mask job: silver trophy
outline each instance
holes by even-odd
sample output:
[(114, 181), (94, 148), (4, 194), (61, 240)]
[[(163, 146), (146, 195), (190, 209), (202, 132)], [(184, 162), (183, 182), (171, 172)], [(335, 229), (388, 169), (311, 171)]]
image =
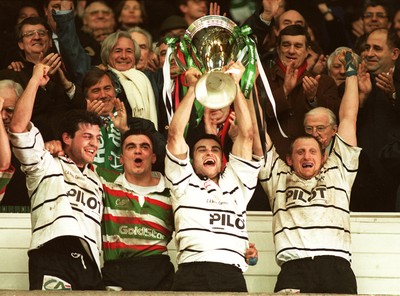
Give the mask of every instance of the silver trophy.
[(243, 39), (233, 33), (237, 25), (231, 20), (223, 16), (213, 15), (209, 15), (200, 18), (191, 24), (186, 31), (185, 38), (190, 40), (190, 48), (189, 53), (196, 64), (200, 66), (205, 74), (198, 81), (195, 89), (196, 99), (204, 106), (213, 109), (219, 109), (229, 105), (234, 101), (236, 94), (236, 88), (234, 80), (230, 75), (223, 72), (223, 68), (231, 61), (237, 61), (239, 57), (244, 55), (243, 50), (245, 46)]

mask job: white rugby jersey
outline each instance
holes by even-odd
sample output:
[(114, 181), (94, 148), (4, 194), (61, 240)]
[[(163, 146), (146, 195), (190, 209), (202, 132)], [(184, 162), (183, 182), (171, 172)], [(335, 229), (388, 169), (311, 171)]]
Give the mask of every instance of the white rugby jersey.
[(237, 266), (244, 272), (248, 267), (245, 260), (245, 252), (248, 247), (248, 237), (246, 225), (246, 207), (254, 192), (257, 182), (257, 178), (261, 163), (257, 161), (249, 161), (230, 155), (226, 168), (220, 175), (219, 186), (209, 179), (200, 179), (195, 173), (188, 157), (184, 160), (177, 159), (167, 150), (167, 154), (165, 166), (165, 173), (168, 185), (171, 189), (172, 199), (171, 199), (174, 215), (177, 250), (177, 263), (204, 262), (218, 262)]
[(337, 134), (333, 139), (333, 149), (318, 175), (310, 180), (305, 180), (295, 175), (293, 170), (281, 160), (273, 147), (267, 154), (265, 165), (261, 167), (259, 179), (269, 199), (273, 216), (272, 224), (275, 244), (276, 260), (279, 266), (290, 260), (325, 255), (338, 256), (350, 261), (351, 257), (350, 246), (351, 242), (350, 223), (350, 212), (349, 208), (351, 188), (357, 173), (358, 165), (358, 159), (361, 149), (347, 145)]
[(76, 236), (88, 244), (92, 256), (100, 269), (101, 235), (101, 219), (103, 210), (102, 195), (102, 185), (100, 179), (93, 170), (93, 166), (89, 165), (81, 172), (72, 160), (64, 157), (54, 157), (44, 149), (43, 139), (38, 129), (31, 123), (29, 132), (23, 133), (10, 133), (10, 139), (13, 146), (13, 152), (20, 162), (22, 171), (26, 174), (28, 192), (31, 202), (32, 239), (29, 250), (34, 249), (55, 238), (62, 236)]

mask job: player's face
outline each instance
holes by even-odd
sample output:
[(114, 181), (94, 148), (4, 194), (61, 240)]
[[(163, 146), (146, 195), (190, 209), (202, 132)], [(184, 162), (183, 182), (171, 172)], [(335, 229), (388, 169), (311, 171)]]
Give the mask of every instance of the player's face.
[(66, 146), (65, 151), (71, 160), (73, 160), (78, 167), (83, 167), (87, 164), (93, 162), (99, 146), (101, 134), (100, 133), (100, 128), (98, 125), (84, 124), (80, 124), (78, 129), (75, 133), (73, 138), (65, 133), (63, 135), (63, 140)]
[(293, 144), (293, 149), (292, 154), (287, 156), (287, 162), (293, 169), (296, 175), (304, 179), (310, 179), (316, 176), (319, 172), (322, 166), (324, 158), (318, 145), (317, 140), (309, 138), (298, 138)]
[(152, 171), (152, 164), (154, 164), (156, 160), (156, 156), (153, 152), (153, 148), (151, 140), (145, 135), (131, 135), (127, 137), (122, 145), (122, 153), (120, 157), (120, 161), (124, 167), (124, 171), (127, 176), (133, 177), (150, 176)]
[(197, 174), (205, 176), (212, 180), (217, 181), (220, 172), (222, 167), (222, 149), (218, 142), (212, 139), (202, 139), (197, 142), (194, 147), (193, 160), (193, 164), (194, 170)]

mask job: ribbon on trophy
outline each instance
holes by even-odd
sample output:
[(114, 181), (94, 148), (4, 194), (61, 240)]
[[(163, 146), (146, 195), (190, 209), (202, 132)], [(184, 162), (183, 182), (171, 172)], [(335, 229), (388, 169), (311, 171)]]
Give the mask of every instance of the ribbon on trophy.
[[(276, 105), (267, 79), (259, 58), (254, 40), (250, 36), (253, 30), (248, 26), (239, 27), (231, 19), (217, 15), (209, 15), (198, 19), (189, 26), (183, 38), (167, 38), (166, 43), (168, 47), (163, 68), (164, 79), (163, 98), (165, 103), (169, 100), (172, 107), (172, 91), (174, 87), (174, 83), (170, 77), (170, 61), (172, 57), (183, 72), (191, 67), (195, 67), (200, 70), (203, 75), (197, 83), (195, 91), (196, 95), (195, 105), (197, 116), (197, 124), (202, 120), (205, 106), (211, 109), (219, 109), (231, 104), (236, 96), (236, 87), (233, 78), (221, 70), (231, 61), (241, 61), (245, 68), (240, 84), (241, 89), (246, 99), (250, 97), (255, 80), (257, 67), (263, 84), (266, 90), (270, 101), (280, 130), (283, 136), (287, 137), (282, 130), (276, 115)], [(172, 118), (173, 111), (168, 114), (169, 123)]]

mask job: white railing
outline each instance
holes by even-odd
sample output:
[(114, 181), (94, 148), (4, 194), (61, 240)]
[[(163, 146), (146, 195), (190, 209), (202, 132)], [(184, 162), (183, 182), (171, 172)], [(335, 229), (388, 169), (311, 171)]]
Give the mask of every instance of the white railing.
[[(353, 268), (357, 278), (359, 294), (400, 294), (400, 213), (352, 213), (351, 218), (352, 236)], [(0, 290), (28, 290), (28, 283), (27, 251), (30, 241), (30, 214), (0, 213)], [(274, 287), (279, 268), (275, 263), (274, 254), (274, 247), (272, 239), (271, 226), (272, 217), (270, 212), (248, 212), (248, 228), (250, 241), (255, 242), (259, 253), (259, 261), (257, 265), (249, 268), (245, 275), (249, 292), (272, 292)], [(169, 246), (171, 258), (174, 259), (176, 252), (173, 242)]]

